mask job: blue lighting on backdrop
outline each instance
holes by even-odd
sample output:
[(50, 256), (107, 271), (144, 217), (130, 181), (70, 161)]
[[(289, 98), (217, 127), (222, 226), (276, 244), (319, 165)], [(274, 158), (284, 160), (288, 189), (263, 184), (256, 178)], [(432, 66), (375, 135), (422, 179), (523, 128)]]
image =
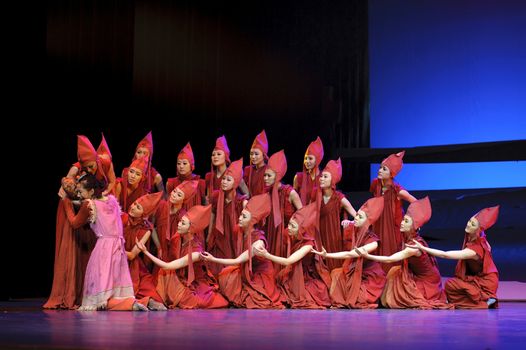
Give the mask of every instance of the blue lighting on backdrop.
[[(504, 0), (463, 1), (453, 0), (430, 1), (412, 0), (369, 0), (371, 148), (405, 148), (409, 147), (526, 139), (526, 45), (523, 37), (526, 32), (526, 7), (520, 1)], [(492, 162), (484, 165), (479, 163), (418, 165), (407, 165), (400, 176), (408, 188), (422, 189), (441, 188), (509, 187), (526, 186), (525, 162)], [(456, 174), (445, 177), (439, 181), (422, 181), (423, 177), (439, 174)], [(372, 165), (371, 178), (376, 177), (377, 165)], [(480, 178), (474, 183), (474, 175)]]

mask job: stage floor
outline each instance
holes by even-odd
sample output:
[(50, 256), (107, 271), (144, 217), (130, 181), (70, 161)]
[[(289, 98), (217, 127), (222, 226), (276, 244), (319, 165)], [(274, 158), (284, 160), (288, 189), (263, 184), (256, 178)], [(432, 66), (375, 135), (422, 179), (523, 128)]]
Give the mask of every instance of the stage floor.
[(400, 310), (255, 310), (233, 309), (211, 310), (173, 310), (166, 312), (100, 312), (48, 311), (40, 309), (43, 300), (20, 301), (0, 302), (0, 348), (63, 349), (146, 349), (170, 348), (177, 349), (281, 349), (399, 349), (403, 347), (410, 349), (500, 349), (523, 348), (526, 341), (526, 302), (501, 302), (499, 310), (448, 310), (444, 311)]

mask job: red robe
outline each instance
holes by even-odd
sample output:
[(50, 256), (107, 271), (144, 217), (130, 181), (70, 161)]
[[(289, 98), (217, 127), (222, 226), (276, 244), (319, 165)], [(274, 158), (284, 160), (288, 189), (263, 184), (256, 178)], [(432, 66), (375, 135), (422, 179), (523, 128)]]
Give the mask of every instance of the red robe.
[[(385, 273), (380, 263), (360, 257), (345, 260), (342, 267), (334, 269), (331, 274), (332, 282), (330, 293), (333, 306), (340, 308), (372, 309), (378, 307), (378, 303), (386, 281)], [(378, 238), (370, 227), (366, 230), (362, 230), (351, 225), (344, 230), (344, 245), (346, 250), (350, 250), (373, 242), (378, 242)]]
[(137, 187), (130, 192), (127, 192), (126, 197), (126, 203), (124, 203), (125, 198), (124, 197), (124, 192), (129, 190), (129, 184), (126, 178), (122, 178), (117, 180), (121, 185), (121, 188), (118, 199), (121, 209), (124, 213), (128, 213), (130, 206), (139, 198), (144, 195), (148, 194), (147, 190), (143, 187), (143, 180), (139, 183)]
[[(193, 262), (194, 280), (188, 285), (188, 267), (176, 270), (160, 270), (158, 280), (157, 290), (161, 296), (165, 304), (170, 308), (192, 309), (199, 308), (223, 308), (228, 306), (228, 302), (219, 292), (219, 288), (216, 280), (209, 271), (205, 262), (201, 261)], [(183, 243), (180, 234), (177, 233), (173, 238), (174, 244), (178, 249), (174, 253), (173, 261), (187, 255), (190, 245), (188, 241)], [(202, 245), (198, 238), (194, 236), (191, 245), (191, 252), (203, 252)]]
[[(402, 201), (398, 197), (398, 193), (404, 188), (397, 183), (393, 182), (387, 189), (383, 195), (384, 199), (384, 208), (382, 214), (373, 226), (374, 232), (378, 233), (380, 241), (377, 254), (383, 256), (389, 256), (401, 250), (403, 245), (403, 236), (400, 230), (400, 224), (403, 218), (404, 214), (402, 205)], [(382, 196), (382, 184), (378, 179), (374, 179), (371, 184), (370, 191), (374, 197), (378, 197)], [(392, 266), (400, 265), (400, 263), (382, 264), (382, 267), (387, 273)]]
[[(464, 247), (473, 250), (477, 255), (479, 260), (459, 260), (455, 270), (455, 277), (448, 280), (445, 287), (447, 297), (450, 303), (454, 304), (456, 308), (483, 309), (488, 308), (487, 301), (490, 298), (497, 299), (497, 292), (499, 276), (498, 271), (494, 263), (489, 246), (483, 236), (474, 241), (465, 243)], [(492, 307), (497, 307), (499, 303), (495, 303)]]
[(96, 237), (88, 226), (82, 227), (88, 223), (89, 215), (89, 209), (86, 201), (83, 202), (76, 216), (70, 199), (59, 200), (57, 211), (56, 226), (56, 237), (54, 271), (52, 289), (49, 298), (43, 307), (49, 309), (75, 309), (81, 305), (84, 276), (88, 260), (92, 250), (96, 242)]
[[(242, 242), (241, 237), (238, 233), (238, 220), (243, 208), (243, 203), (246, 198), (246, 196), (236, 193), (234, 200), (229, 203), (225, 203), (223, 214), (223, 233), (219, 232), (215, 227), (215, 221), (213, 226), (210, 230), (207, 245), (207, 250), (214, 256), (220, 258), (234, 258), (242, 253)], [(212, 197), (212, 209), (215, 215), (217, 213), (218, 197), (219, 193), (217, 190)], [(222, 270), (224, 266), (213, 263), (208, 264), (215, 276)]]
[[(382, 305), (389, 308), (405, 308), (428, 309), (449, 309), (453, 306), (446, 304), (446, 297), (441, 285), (441, 278), (435, 258), (422, 251), (420, 257), (414, 256), (407, 259), (403, 260), (402, 265), (393, 267), (387, 275), (387, 281), (383, 293), (381, 297)], [(427, 243), (419, 236), (414, 238), (427, 247)]]
[(304, 185), (307, 186), (306, 192), (307, 194), (306, 198), (300, 198), (304, 206), (316, 200), (316, 194), (319, 186), (319, 182), (321, 171), (319, 175), (315, 176), (314, 181), (311, 176), (307, 176), (304, 184), (304, 172), (296, 172), (296, 183), (297, 187), (296, 191), (301, 195), (301, 190)]
[[(210, 186), (210, 182), (212, 182), (212, 193), (215, 191), (221, 190), (221, 184), (222, 178), (224, 173), (219, 177), (216, 176), (216, 172), (214, 169), (214, 172), (210, 172), (206, 173), (205, 178), (205, 186), (207, 190), (208, 190)], [(211, 194), (207, 192), (209, 197)]]
[[(293, 190), (292, 186), (282, 184), (278, 190), (280, 211), (281, 213), (281, 223), (279, 226), (275, 227), (274, 223), (273, 210), (267, 218), (265, 228), (267, 240), (269, 248), (268, 251), (273, 255), (281, 257), (287, 256), (287, 239), (285, 230), (291, 217), (296, 209), (289, 200), (290, 193)], [(274, 267), (276, 274), (284, 268), (283, 265), (274, 263)], [(269, 192), (272, 198), (272, 188), (271, 186)]]
[(265, 193), (264, 174), (267, 168), (266, 163), (263, 167), (257, 168), (251, 165), (244, 168), (244, 173), (243, 177), (244, 181), (248, 188), (250, 196), (253, 197), (253, 196)]
[[(342, 206), (341, 202), (345, 195), (338, 191), (334, 191), (326, 205), (324, 202), (322, 197), (321, 201), (320, 212), (320, 220), (319, 227), (321, 243), (324, 248), (329, 252), (339, 252), (343, 250), (343, 241), (341, 225), (341, 212)], [(327, 259), (327, 265), (330, 272), (335, 268), (342, 266), (343, 260)]]
[[(309, 253), (299, 261), (291, 265), (285, 267), (277, 276), (277, 283), (282, 295), (282, 299), (286, 304), (292, 308), (315, 309), (323, 309), (327, 308), (331, 305), (331, 301), (328, 289), (331, 283), (329, 271), (324, 263), (318, 255)], [(304, 236), (302, 240), (295, 240), (291, 249), (293, 253), (306, 245), (315, 246), (314, 238)]]
[[(254, 309), (283, 308), (280, 298), (280, 294), (275, 282), (272, 262), (264, 258), (252, 255), (252, 272), (250, 274), (248, 261), (238, 266), (229, 266), (224, 268), (220, 273), (218, 277), (221, 292), (229, 301), (234, 307)], [(255, 230), (250, 233), (252, 235), (251, 242), (259, 240), (265, 241), (264, 233), (259, 230)], [(248, 246), (248, 239), (244, 237), (243, 242), (245, 250), (253, 248)]]
[[(148, 270), (144, 261), (141, 255), (137, 255), (132, 261), (128, 260), (131, 278), (136, 299), (147, 307), (150, 298), (162, 303), (162, 299), (156, 291), (155, 282), (153, 276)], [(142, 219), (138, 222), (132, 222), (138, 219), (128, 217), (124, 226), (125, 249), (129, 252), (136, 246), (136, 239), (140, 241), (147, 231), (151, 231), (153, 228), (151, 224), (147, 221)]]

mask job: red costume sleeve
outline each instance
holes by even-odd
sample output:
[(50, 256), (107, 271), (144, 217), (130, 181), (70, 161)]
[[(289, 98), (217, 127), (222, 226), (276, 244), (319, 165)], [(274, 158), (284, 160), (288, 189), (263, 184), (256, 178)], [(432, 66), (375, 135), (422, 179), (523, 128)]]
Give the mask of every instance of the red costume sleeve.
[(64, 199), (65, 205), (65, 209), (68, 220), (73, 228), (77, 229), (86, 224), (87, 224), (90, 216), (90, 212), (87, 201), (83, 202), (78, 213), (76, 214), (74, 213), (72, 201), (67, 198)]

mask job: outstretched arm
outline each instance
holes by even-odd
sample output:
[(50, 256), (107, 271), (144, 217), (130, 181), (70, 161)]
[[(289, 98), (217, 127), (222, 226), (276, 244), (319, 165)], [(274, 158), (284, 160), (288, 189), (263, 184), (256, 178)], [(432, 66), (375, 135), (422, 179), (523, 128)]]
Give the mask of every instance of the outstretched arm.
[(287, 258), (279, 257), (269, 253), (264, 247), (259, 248), (255, 250), (255, 254), (259, 256), (265, 257), (265, 258), (281, 265), (287, 266), (295, 263), (302, 259), (306, 255), (311, 252), (312, 245), (305, 245), (296, 251)]
[(398, 194), (398, 198), (399, 198), (408, 202), (411, 203), (417, 200), (416, 199), (416, 198), (410, 194), (407, 190), (400, 190)]
[[(166, 262), (152, 255), (146, 248), (144, 244), (136, 239), (136, 244), (138, 248), (146, 255), (158, 266), (164, 269), (176, 270), (184, 267), (188, 266), (188, 256), (186, 255), (178, 259), (174, 260), (170, 262)], [(195, 262), (201, 260), (201, 255), (197, 252), (192, 252), (192, 262)]]
[(347, 198), (342, 198), (341, 203), (342, 207), (354, 218), (356, 215), (356, 211), (350, 202)]
[(414, 245), (406, 245), (411, 248), (415, 248), (437, 257), (448, 259), (460, 260), (473, 259), (478, 260), (477, 254), (472, 250), (468, 248), (461, 250), (444, 251), (427, 247), (424, 246), (417, 241), (413, 239)]
[(407, 247), (402, 250), (389, 256), (382, 256), (372, 255), (368, 253), (365, 249), (359, 248), (361, 249), (355, 248), (354, 250), (356, 253), (365, 258), (383, 263), (392, 263), (404, 260), (412, 256), (418, 256), (421, 254), (419, 250), (413, 248)]
[[(358, 258), (360, 255), (354, 250), (339, 252), (330, 253), (326, 253), (325, 249), (324, 248), (322, 252), (313, 251), (315, 253), (327, 258), (337, 259)], [(365, 245), (358, 248), (358, 249), (362, 249), (369, 253), (377, 249), (378, 245), (378, 243), (376, 242), (372, 242)], [(325, 251), (325, 255), (324, 256), (323, 251)]]
[(202, 252), (201, 255), (201, 259), (207, 261), (216, 263), (230, 266), (233, 265), (239, 265), (244, 262), (248, 261), (248, 250), (246, 250), (240, 255), (234, 259), (231, 259), (217, 258), (207, 252)]

